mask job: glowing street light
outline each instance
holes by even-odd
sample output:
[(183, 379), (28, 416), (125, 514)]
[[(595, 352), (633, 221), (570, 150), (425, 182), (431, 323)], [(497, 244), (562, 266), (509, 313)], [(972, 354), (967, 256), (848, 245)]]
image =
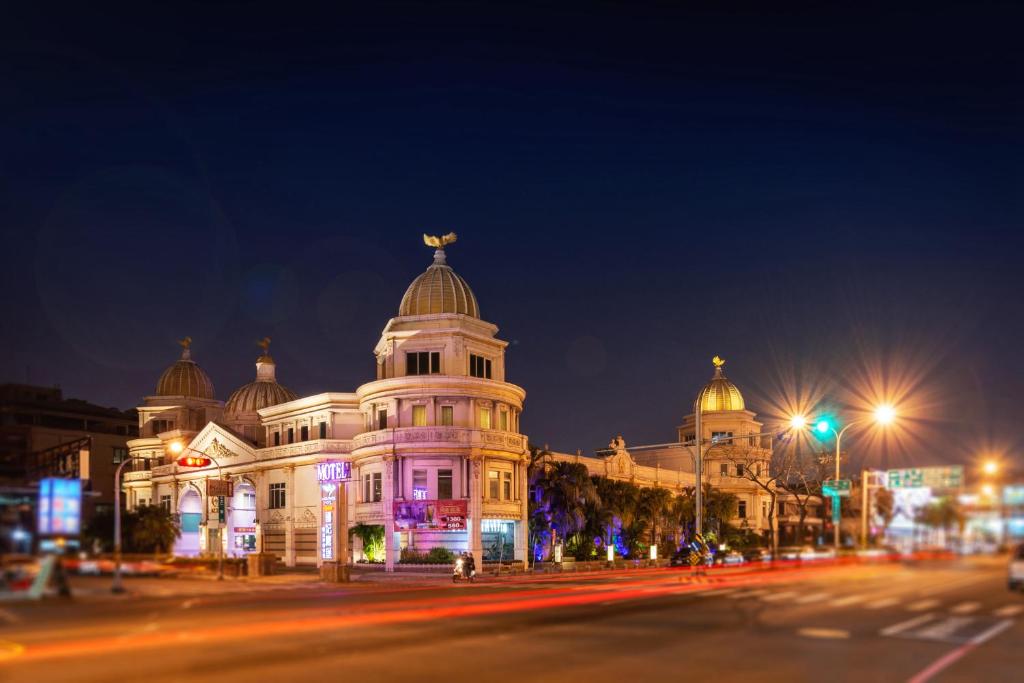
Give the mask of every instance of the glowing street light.
[(985, 475), (994, 475), (998, 472), (999, 468), (999, 463), (993, 460), (989, 460), (984, 463), (982, 469)]
[(875, 421), (882, 425), (889, 425), (895, 420), (896, 414), (895, 409), (890, 404), (883, 404), (876, 407), (874, 414)]
[(790, 420), (790, 427), (794, 429), (802, 429), (806, 426), (807, 422), (807, 418), (802, 415), (793, 415)]

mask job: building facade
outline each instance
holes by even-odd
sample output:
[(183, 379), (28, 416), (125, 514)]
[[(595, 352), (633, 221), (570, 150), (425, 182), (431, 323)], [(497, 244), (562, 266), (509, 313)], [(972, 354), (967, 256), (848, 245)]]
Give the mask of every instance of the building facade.
[[(140, 437), (129, 443), (130, 455), (139, 467), (124, 477), (128, 505), (159, 504), (178, 516), (182, 533), (174, 551), (182, 556), (213, 553), (219, 542), (228, 556), (260, 551), (278, 553), (287, 565), (318, 564), (330, 559), (357, 561), (364, 557), (357, 538), (346, 558), (333, 558), (330, 525), (379, 524), (385, 531), (385, 567), (391, 571), (403, 551), (424, 552), (440, 546), (455, 551), (470, 550), (478, 559), (526, 559), (528, 446), (519, 426), (526, 391), (505, 379), (505, 342), (497, 337), (498, 328), (481, 317), (479, 305), (469, 285), (447, 264), (445, 248), (455, 237), (424, 239), (435, 248), (433, 263), (409, 285), (395, 316), (388, 321), (375, 348), (376, 377), (349, 393), (328, 392), (300, 398), (278, 383), (268, 338), (256, 363), (256, 380), (233, 392), (226, 402), (217, 401), (212, 381), (191, 357), (191, 339), (182, 340), (182, 357), (162, 373), (155, 393), (138, 406)], [(216, 496), (207, 495), (207, 480), (222, 477), (234, 484), (222, 510)], [(182, 454), (203, 454), (213, 461), (200, 469), (181, 466), (171, 445)]]

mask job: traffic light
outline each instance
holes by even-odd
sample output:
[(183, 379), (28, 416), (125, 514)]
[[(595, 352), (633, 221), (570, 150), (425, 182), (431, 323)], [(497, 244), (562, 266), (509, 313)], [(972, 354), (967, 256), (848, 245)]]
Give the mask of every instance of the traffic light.
[(834, 429), (832, 418), (824, 417), (818, 420), (815, 425), (815, 431), (822, 435), (826, 435)]
[(177, 460), (177, 465), (184, 467), (201, 468), (210, 465), (212, 461), (209, 457), (192, 455), (184, 456)]

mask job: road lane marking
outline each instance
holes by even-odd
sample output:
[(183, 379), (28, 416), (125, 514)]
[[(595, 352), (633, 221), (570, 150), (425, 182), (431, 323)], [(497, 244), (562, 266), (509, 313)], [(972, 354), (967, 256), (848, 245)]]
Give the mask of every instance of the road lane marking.
[(826, 639), (848, 639), (850, 636), (850, 632), (846, 630), (823, 628), (803, 628), (798, 630), (798, 634), (806, 637)]
[(808, 604), (821, 601), (826, 599), (830, 597), (830, 594), (826, 593), (815, 593), (808, 595), (804, 596), (795, 601), (798, 604)]
[(900, 600), (896, 598), (884, 598), (867, 604), (864, 606), (868, 609), (881, 609), (899, 604)]
[(894, 625), (881, 630), (880, 634), (884, 636), (890, 636), (898, 634), (922, 624), (934, 618), (934, 613), (929, 613)]
[(702, 597), (710, 597), (726, 595), (737, 592), (741, 589), (737, 588), (726, 588), (724, 589), (714, 589), (703, 591), (697, 592), (696, 594)]
[(1008, 605), (994, 611), (994, 615), (998, 617), (1009, 617), (1014, 616), (1024, 611), (1024, 605)]
[(756, 590), (736, 593), (729, 595), (729, 599), (742, 599), (758, 597), (767, 594), (771, 591), (764, 589), (760, 590)]
[(836, 607), (843, 607), (862, 602), (866, 599), (866, 596), (860, 595), (854, 595), (834, 600), (830, 605)]
[(789, 599), (796, 596), (798, 594), (795, 592), (783, 592), (769, 595), (762, 598), (762, 601), (767, 602), (775, 602)]
[(964, 602), (952, 608), (951, 612), (955, 614), (968, 614), (977, 610), (982, 604), (978, 602)]
[(950, 617), (933, 624), (915, 633), (915, 637), (934, 640), (951, 640), (959, 630), (971, 623), (974, 619), (971, 617)]
[(17, 615), (10, 611), (6, 609), (0, 609), (0, 619), (6, 622), (12, 624), (17, 623), (21, 620)]
[(200, 603), (202, 601), (198, 598), (192, 598), (184, 601), (181, 607), (183, 609), (189, 609), (194, 606)]
[(965, 644), (941, 657), (910, 679), (907, 683), (925, 683), (930, 680), (936, 675), (956, 662), (972, 650), (1012, 626), (1013, 620), (1004, 620), (975, 637)]
[(934, 599), (925, 599), (911, 604), (907, 606), (907, 609), (911, 611), (923, 611), (931, 609), (939, 605), (939, 601)]

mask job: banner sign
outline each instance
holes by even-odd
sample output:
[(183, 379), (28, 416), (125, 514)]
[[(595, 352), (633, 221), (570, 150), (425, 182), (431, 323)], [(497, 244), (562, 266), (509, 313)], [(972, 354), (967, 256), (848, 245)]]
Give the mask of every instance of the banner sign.
[(413, 529), (446, 530), (465, 530), (468, 513), (468, 500), (416, 500), (412, 501), (395, 501), (393, 507), (396, 529), (405, 530)]
[(233, 496), (233, 482), (229, 480), (217, 479), (206, 479), (206, 490), (207, 496), (228, 497)]
[(316, 473), (318, 483), (343, 481), (351, 479), (351, 463), (347, 462), (330, 461), (316, 464)]
[(964, 484), (963, 466), (959, 466), (895, 469), (888, 470), (886, 480), (886, 488), (892, 489), (903, 488), (917, 488), (950, 489), (962, 488)]
[(37, 529), (40, 536), (76, 536), (80, 533), (81, 521), (81, 479), (67, 479), (47, 478), (40, 481), (37, 515)]
[(321, 483), (321, 559), (330, 561), (335, 560), (335, 518), (336, 514), (338, 486), (333, 483)]

